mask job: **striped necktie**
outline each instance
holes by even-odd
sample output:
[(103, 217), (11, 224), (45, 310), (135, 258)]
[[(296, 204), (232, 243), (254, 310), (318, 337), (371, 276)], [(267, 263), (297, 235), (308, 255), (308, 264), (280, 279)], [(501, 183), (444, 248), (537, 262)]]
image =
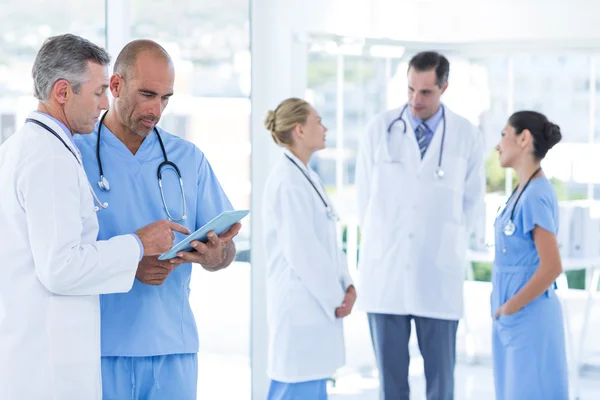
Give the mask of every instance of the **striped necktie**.
[(427, 133), (427, 129), (428, 129), (424, 123), (422, 123), (416, 128), (415, 132), (421, 155), (421, 159), (422, 159), (426, 151), (428, 146)]

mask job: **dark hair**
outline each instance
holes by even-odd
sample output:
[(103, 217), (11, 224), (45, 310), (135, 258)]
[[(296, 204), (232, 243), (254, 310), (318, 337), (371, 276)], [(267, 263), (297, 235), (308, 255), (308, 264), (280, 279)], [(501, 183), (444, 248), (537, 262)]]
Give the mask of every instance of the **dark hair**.
[(508, 122), (515, 130), (516, 135), (520, 135), (524, 129), (528, 129), (533, 137), (534, 150), (534, 154), (537, 159), (543, 159), (551, 148), (561, 140), (562, 136), (559, 126), (549, 121), (545, 115), (534, 111), (520, 111), (515, 113), (509, 118)]
[(436, 74), (436, 83), (440, 88), (445, 85), (448, 81), (450, 65), (446, 57), (436, 52), (430, 51), (425, 51), (417, 54), (411, 58), (408, 69), (413, 68), (417, 71), (424, 72), (434, 69)]

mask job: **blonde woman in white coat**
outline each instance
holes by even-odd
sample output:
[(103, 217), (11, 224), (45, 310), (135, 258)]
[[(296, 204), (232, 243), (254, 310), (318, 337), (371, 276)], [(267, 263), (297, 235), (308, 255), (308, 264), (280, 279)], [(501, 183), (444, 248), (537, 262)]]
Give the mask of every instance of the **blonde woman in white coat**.
[(311, 155), (325, 147), (326, 128), (316, 110), (304, 100), (291, 98), (284, 101), (273, 111), (269, 111), (264, 125), (270, 131), (275, 142), (284, 149), (267, 182), (264, 197), (264, 242), (267, 254), (267, 292), (269, 340), (268, 376), (272, 379), (267, 400), (327, 400), (326, 382), (345, 362), (342, 318), (350, 314), (356, 298), (356, 294), (343, 253), (337, 244), (336, 235), (337, 217), (317, 174), (308, 166)]

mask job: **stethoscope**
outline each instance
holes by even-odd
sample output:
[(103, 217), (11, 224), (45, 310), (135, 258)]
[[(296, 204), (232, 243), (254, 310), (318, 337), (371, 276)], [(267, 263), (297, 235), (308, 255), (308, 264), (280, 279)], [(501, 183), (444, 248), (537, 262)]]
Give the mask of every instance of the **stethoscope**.
[[(67, 149), (75, 158), (79, 165), (83, 168), (83, 166), (81, 162), (75, 153), (60, 136), (59, 134), (54, 131), (54, 130), (44, 123), (35, 119), (27, 118), (25, 123), (30, 122), (36, 124), (44, 129), (50, 133), (58, 139)], [(88, 185), (89, 189), (93, 196), (94, 200), (97, 204), (94, 206), (94, 210), (97, 212), (102, 209), (108, 208), (108, 202), (101, 202), (95, 193), (91, 185), (88, 180)]]
[[(516, 227), (513, 221), (514, 214), (516, 206), (521, 196), (527, 187), (534, 177), (536, 175), (540, 172), (542, 168), (540, 167), (532, 174), (517, 197), (514, 203), (513, 203), (509, 219), (503, 226), (503, 233), (507, 236), (511, 236), (515, 233)], [(513, 191), (504, 205), (504, 207), (501, 206), (498, 211), (499, 215), (501, 214), (509, 203), (511, 199), (516, 192), (518, 187), (513, 190)]]
[[(165, 148), (161, 137), (157, 128), (154, 126), (154, 132), (156, 133), (163, 156), (164, 161), (158, 166), (157, 171), (158, 183), (164, 208), (170, 221), (181, 221), (187, 219), (186, 208), (186, 202), (183, 182), (182, 180), (182, 176), (179, 169), (176, 164), (168, 160)], [(162, 182), (162, 168), (169, 166), (173, 168), (178, 176), (182, 200), (183, 206), (183, 215), (179, 218), (174, 218), (171, 214), (169, 210), (165, 199)], [(102, 164), (100, 154), (100, 148), (101, 132), (103, 125), (104, 118), (106, 117), (107, 113), (105, 113), (100, 120), (98, 128), (96, 154), (100, 177), (98, 184), (99, 188), (104, 191), (110, 191), (110, 185), (103, 173)]]
[[(434, 173), (434, 178), (438, 179), (440, 180), (444, 178), (445, 173), (442, 167), (442, 160), (445, 140), (446, 128), (446, 124), (445, 109), (443, 105), (439, 105), (442, 109), (442, 121), (443, 125), (442, 136), (438, 161), (438, 165)], [(406, 122), (403, 120), (403, 116), (409, 104), (405, 104), (402, 109), (398, 117), (391, 121), (387, 129), (388, 137), (391, 133), (391, 131), (395, 123), (399, 121), (403, 123), (403, 134), (406, 134), (407, 130)], [(388, 147), (387, 149), (389, 157), (389, 137), (388, 140)]]
[(328, 204), (323, 197), (315, 185), (312, 180), (307, 174), (292, 158), (285, 154), (286, 158), (294, 164), (300, 171), (305, 177), (311, 185), (319, 197), (326, 209), (326, 214), (329, 219), (335, 222), (340, 220), (338, 216), (334, 210), (333, 207)]

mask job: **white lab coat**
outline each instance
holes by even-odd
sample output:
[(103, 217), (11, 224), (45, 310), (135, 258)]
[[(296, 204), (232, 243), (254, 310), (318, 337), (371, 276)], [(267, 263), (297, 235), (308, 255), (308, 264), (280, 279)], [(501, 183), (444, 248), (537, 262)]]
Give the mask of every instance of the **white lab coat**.
[[(97, 241), (98, 225), (92, 197), (84, 170), (75, 158), (58, 139), (38, 125), (27, 123), (0, 147), (0, 275), (0, 400), (101, 400), (99, 293), (127, 292), (132, 286), (140, 255), (140, 247), (132, 235), (116, 237), (108, 241)], [(79, 155), (66, 133), (51, 118), (33, 112), (29, 117), (41, 121), (53, 129)]]
[[(264, 241), (267, 257), (267, 316), (269, 332), (268, 377), (281, 382), (292, 383), (328, 378), (345, 363), (345, 352), (342, 320), (335, 317), (335, 309), (341, 306), (347, 289), (352, 283), (343, 251), (338, 246), (336, 236), (336, 222), (327, 217), (326, 208), (304, 175), (289, 159), (282, 155), (267, 181), (263, 204)], [(290, 152), (285, 149), (284, 154), (290, 156), (310, 177), (324, 198), (329, 203), (317, 174), (306, 166)]]
[[(403, 122), (396, 122), (390, 134), (386, 133), (389, 123), (400, 114), (400, 108), (381, 113), (371, 122), (362, 138), (357, 161), (356, 178), (361, 236), (358, 283), (358, 308), (367, 312), (388, 314), (407, 315), (456, 320), (462, 316), (464, 271), (467, 245), (467, 232), (478, 218), (482, 217), (485, 180), (483, 161), (483, 139), (481, 133), (470, 123), (444, 106), (447, 124), (442, 163), (445, 176), (441, 181), (434, 178), (440, 152), (443, 124), (441, 120), (422, 161), (408, 110), (404, 114), (407, 130), (403, 135)], [(389, 137), (389, 155), (385, 146)]]

